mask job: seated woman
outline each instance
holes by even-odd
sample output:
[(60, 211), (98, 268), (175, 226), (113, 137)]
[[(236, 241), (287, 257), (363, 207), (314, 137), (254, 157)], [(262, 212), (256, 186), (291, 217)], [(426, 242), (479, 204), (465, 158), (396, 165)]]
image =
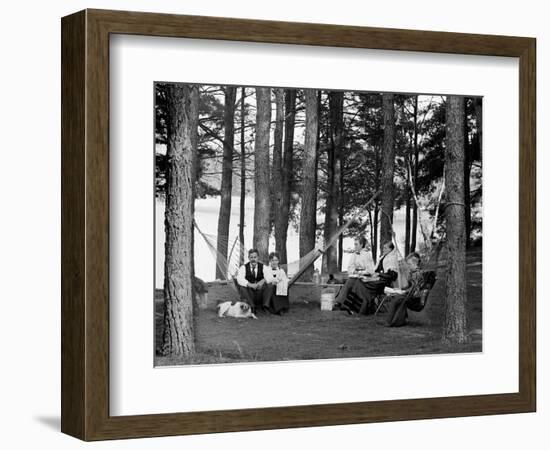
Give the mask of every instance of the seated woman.
[(288, 290), (288, 279), (284, 270), (279, 267), (279, 255), (276, 251), (269, 254), (269, 267), (264, 267), (264, 273), (265, 285), (263, 293), (263, 309), (278, 315), (280, 315), (284, 312), (288, 311), (289, 307)]
[(348, 271), (348, 279), (336, 297), (335, 309), (344, 304), (350, 290), (358, 283), (360, 283), (360, 277), (363, 276), (372, 274), (374, 270), (374, 265), (370, 253), (365, 249), (367, 241), (365, 237), (359, 236), (354, 239), (354, 252), (350, 260), (347, 271)]
[(420, 269), (421, 259), (419, 253), (413, 252), (405, 258), (408, 270), (407, 276), (408, 284), (405, 289), (396, 289), (389, 287), (385, 287), (384, 292), (390, 295), (388, 314), (386, 320), (386, 325), (392, 327), (405, 325), (407, 317), (407, 308), (420, 312), (423, 308), (429, 291), (435, 283), (435, 272), (431, 271), (423, 273)]
[(360, 314), (365, 315), (374, 313), (375, 308), (374, 301), (376, 297), (384, 293), (384, 289), (390, 286), (397, 280), (398, 274), (398, 260), (394, 245), (390, 240), (382, 246), (382, 254), (376, 266), (375, 275), (371, 277), (362, 277), (360, 281), (354, 284), (348, 295), (359, 305), (356, 309)]

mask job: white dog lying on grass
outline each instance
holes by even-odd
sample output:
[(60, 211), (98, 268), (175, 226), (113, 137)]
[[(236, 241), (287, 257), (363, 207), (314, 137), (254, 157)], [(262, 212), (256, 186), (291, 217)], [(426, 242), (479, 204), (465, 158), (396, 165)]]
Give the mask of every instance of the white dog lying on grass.
[(219, 317), (250, 318), (257, 319), (256, 315), (252, 312), (250, 307), (246, 302), (238, 301), (233, 303), (230, 301), (225, 301), (227, 302), (220, 303), (217, 307), (218, 318)]

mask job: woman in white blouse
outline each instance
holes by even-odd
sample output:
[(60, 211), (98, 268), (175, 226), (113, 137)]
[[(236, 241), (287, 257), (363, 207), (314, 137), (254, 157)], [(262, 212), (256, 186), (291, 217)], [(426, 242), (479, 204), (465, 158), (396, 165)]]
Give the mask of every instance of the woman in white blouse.
[(336, 297), (336, 306), (343, 304), (350, 290), (358, 283), (360, 283), (360, 277), (369, 275), (374, 272), (374, 264), (370, 252), (367, 251), (366, 247), (367, 241), (364, 236), (355, 237), (354, 244), (354, 252), (350, 260), (348, 267), (348, 279)]
[(279, 267), (279, 255), (276, 251), (269, 254), (269, 267), (264, 267), (264, 273), (265, 285), (263, 295), (263, 305), (264, 309), (275, 314), (280, 315), (289, 309), (288, 288), (288, 279), (284, 270)]

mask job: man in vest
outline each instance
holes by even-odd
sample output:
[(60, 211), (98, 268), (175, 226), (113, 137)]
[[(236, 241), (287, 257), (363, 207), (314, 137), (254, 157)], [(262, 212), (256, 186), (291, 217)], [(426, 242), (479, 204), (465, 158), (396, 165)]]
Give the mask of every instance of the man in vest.
[(258, 249), (250, 249), (248, 253), (249, 262), (240, 267), (237, 276), (237, 281), (242, 301), (247, 302), (255, 313), (258, 308), (261, 308), (263, 292), (265, 284), (265, 281), (263, 273), (263, 264), (258, 261), (259, 257)]

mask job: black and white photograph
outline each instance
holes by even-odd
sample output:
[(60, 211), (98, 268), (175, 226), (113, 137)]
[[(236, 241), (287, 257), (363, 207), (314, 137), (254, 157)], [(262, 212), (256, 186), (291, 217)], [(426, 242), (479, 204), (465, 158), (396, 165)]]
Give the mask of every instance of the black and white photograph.
[(267, 362), (482, 352), (483, 185), (482, 180), (483, 97), (420, 93), (338, 90), (320, 88), (245, 86), (158, 81), (154, 83), (155, 123), (154, 150), (155, 257), (154, 292), (155, 366)]

